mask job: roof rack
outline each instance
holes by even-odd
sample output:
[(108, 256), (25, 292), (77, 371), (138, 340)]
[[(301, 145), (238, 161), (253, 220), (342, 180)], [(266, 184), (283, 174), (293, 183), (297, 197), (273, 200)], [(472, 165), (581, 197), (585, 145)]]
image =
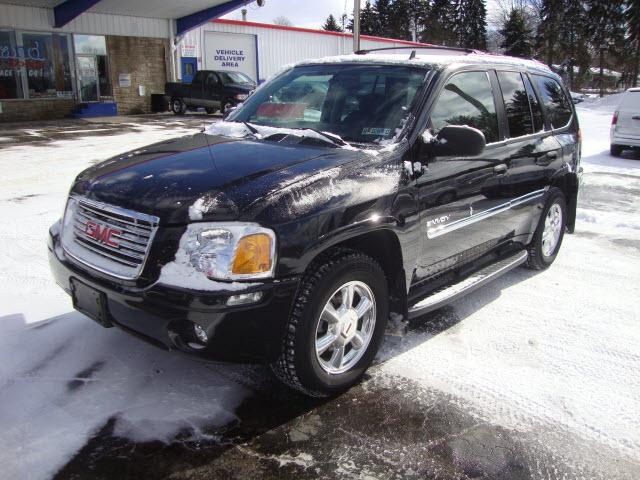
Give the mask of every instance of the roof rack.
[(389, 47), (369, 49), (363, 49), (353, 52), (357, 55), (365, 55), (372, 52), (395, 50), (401, 49), (406, 50), (429, 49), (435, 50), (452, 51), (465, 53), (470, 54), (478, 53), (478, 50), (471, 49), (467, 48), (451, 47), (434, 45), (426, 45), (424, 46), (407, 46)]

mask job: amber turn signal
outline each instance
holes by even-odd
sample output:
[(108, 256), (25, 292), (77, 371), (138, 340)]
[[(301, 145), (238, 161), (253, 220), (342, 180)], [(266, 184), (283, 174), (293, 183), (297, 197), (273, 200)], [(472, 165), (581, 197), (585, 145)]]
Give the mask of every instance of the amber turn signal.
[(245, 236), (241, 239), (237, 247), (232, 268), (232, 274), (253, 274), (269, 272), (271, 268), (271, 262), (272, 240), (270, 236), (262, 233)]

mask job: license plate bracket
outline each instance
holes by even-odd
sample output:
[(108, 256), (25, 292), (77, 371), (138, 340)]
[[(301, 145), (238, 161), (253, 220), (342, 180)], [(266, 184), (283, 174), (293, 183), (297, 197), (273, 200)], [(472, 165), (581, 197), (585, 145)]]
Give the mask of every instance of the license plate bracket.
[(110, 314), (108, 310), (106, 294), (83, 283), (72, 277), (70, 282), (72, 295), (73, 307), (80, 312), (92, 319), (105, 328), (113, 327)]

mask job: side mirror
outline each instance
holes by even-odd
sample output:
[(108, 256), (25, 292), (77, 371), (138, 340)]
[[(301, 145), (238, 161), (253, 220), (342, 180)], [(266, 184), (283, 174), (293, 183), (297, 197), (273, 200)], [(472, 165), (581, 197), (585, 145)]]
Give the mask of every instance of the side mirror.
[(427, 141), (423, 135), (429, 155), (436, 156), (469, 157), (479, 155), (484, 151), (486, 144), (485, 136), (481, 131), (473, 127), (465, 126), (450, 125), (442, 128), (436, 137), (432, 137)]

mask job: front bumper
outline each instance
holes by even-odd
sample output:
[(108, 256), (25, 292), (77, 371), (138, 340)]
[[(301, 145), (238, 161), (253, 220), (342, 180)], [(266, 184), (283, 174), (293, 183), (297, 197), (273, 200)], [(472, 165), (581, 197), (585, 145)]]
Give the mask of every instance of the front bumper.
[[(259, 283), (253, 282), (250, 288), (225, 292), (206, 292), (178, 289), (156, 283), (143, 288), (128, 286), (93, 274), (90, 269), (75, 262), (66, 256), (60, 244), (59, 235), (54, 225), (49, 233), (48, 251), (50, 266), (55, 280), (68, 294), (72, 295), (72, 280), (83, 284), (104, 294), (106, 314), (110, 323), (155, 345), (168, 350), (178, 350), (201, 357), (222, 361), (262, 363), (275, 361), (279, 355), (286, 323), (299, 281), (298, 277)], [(262, 299), (254, 304), (230, 307), (225, 304), (230, 295), (262, 291)], [(193, 332), (194, 323), (200, 325), (210, 337), (206, 345), (198, 345)]]

